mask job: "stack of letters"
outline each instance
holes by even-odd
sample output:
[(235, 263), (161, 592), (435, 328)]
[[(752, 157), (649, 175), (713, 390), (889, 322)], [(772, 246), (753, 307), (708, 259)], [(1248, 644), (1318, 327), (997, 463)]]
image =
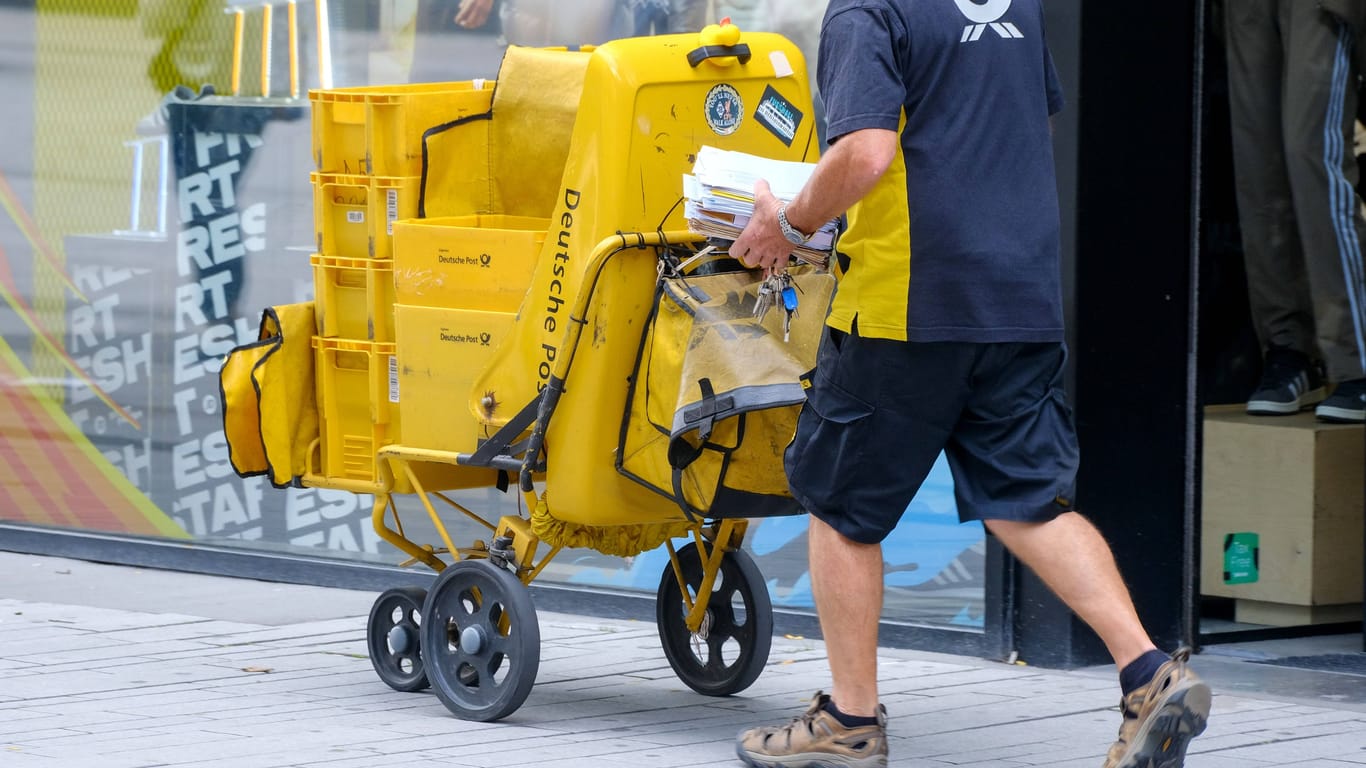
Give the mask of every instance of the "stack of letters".
[[(744, 153), (703, 146), (699, 152), (691, 175), (683, 175), (685, 214), (691, 231), (708, 237), (734, 241), (751, 218), (754, 204), (753, 189), (759, 179), (767, 180), (775, 197), (788, 202), (801, 190), (815, 168), (814, 164), (769, 159)], [(794, 246), (793, 255), (805, 262), (825, 268), (833, 244), (837, 221), (832, 220), (821, 227), (805, 245)]]

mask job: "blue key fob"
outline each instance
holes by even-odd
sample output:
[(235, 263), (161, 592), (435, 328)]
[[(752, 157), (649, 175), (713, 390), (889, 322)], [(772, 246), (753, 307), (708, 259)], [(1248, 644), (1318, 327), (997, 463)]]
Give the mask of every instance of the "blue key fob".
[(790, 313), (796, 311), (798, 306), (798, 298), (796, 290), (793, 286), (788, 285), (783, 288), (781, 293), (784, 309)]

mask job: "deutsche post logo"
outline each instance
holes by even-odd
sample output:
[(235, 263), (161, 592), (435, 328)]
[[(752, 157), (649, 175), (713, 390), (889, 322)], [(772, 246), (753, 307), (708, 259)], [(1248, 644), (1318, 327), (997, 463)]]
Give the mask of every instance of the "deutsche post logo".
[(977, 42), (988, 28), (1002, 39), (1019, 39), (1025, 37), (1013, 23), (1000, 21), (1002, 17), (1009, 11), (1012, 0), (955, 0), (956, 5), (970, 23), (964, 27), (960, 43)]
[(726, 136), (735, 133), (741, 123), (744, 112), (743, 104), (739, 93), (732, 85), (722, 83), (715, 86), (708, 92), (705, 103), (705, 118), (708, 125), (717, 135)]

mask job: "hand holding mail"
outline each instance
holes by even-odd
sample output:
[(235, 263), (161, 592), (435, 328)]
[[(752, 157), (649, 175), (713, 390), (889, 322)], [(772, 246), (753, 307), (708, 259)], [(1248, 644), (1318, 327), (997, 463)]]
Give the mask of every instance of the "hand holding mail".
[[(776, 228), (781, 202), (792, 200), (803, 189), (815, 167), (814, 163), (775, 160), (755, 155), (703, 146), (699, 151), (692, 174), (683, 175), (684, 207), (690, 231), (716, 240), (731, 241), (730, 254), (755, 267), (754, 242), (736, 248), (733, 241), (750, 226), (751, 217), (758, 216), (760, 225), (753, 232), (776, 232), (778, 240), (786, 244), (783, 254), (822, 268), (827, 266), (838, 222), (835, 218), (825, 223), (800, 245), (782, 236), (782, 228)], [(765, 194), (762, 206), (752, 190), (758, 190), (761, 183)], [(746, 246), (751, 249), (751, 258), (743, 255)], [(769, 247), (765, 245), (758, 250), (766, 253)]]
[(754, 211), (740, 235), (731, 246), (731, 254), (742, 261), (748, 267), (765, 269), (765, 274), (772, 274), (783, 271), (787, 268), (793, 249), (792, 243), (784, 237), (778, 223), (777, 213), (780, 202), (772, 193), (767, 181), (761, 179), (756, 182), (754, 190)]

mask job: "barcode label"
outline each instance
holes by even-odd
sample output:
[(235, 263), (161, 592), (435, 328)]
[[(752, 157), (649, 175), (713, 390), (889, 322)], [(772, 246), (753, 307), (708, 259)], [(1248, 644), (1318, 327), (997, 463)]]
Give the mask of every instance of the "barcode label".
[(365, 213), (361, 210), (353, 210), (347, 212), (346, 216), (348, 223), (355, 224), (360, 224), (365, 222)]
[(398, 190), (387, 190), (387, 234), (393, 235), (393, 225), (398, 215)]
[(400, 402), (399, 387), (398, 366), (396, 356), (389, 356), (388, 360), (389, 382), (389, 400), (392, 404)]

